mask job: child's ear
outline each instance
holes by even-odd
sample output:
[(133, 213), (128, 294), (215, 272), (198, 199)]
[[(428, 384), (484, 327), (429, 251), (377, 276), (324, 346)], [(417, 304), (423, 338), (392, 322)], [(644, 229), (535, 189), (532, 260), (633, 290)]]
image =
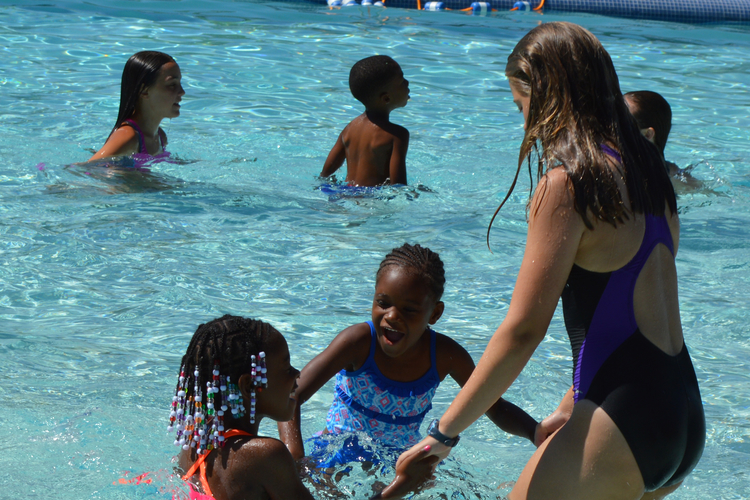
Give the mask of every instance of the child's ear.
[(383, 92), (380, 96), (381, 101), (386, 104), (390, 103), (391, 99), (389, 94), (387, 93), (389, 92)]
[(444, 304), (442, 301), (438, 301), (434, 308), (429, 320), (428, 323), (432, 325), (438, 321), (442, 315), (444, 311)]
[(239, 389), (242, 394), (244, 399), (249, 402), (249, 398), (254, 386), (253, 381), (253, 377), (248, 373), (241, 375), (237, 383)]
[(654, 140), (655, 135), (655, 131), (653, 127), (649, 127), (645, 129), (642, 129), (642, 133), (649, 141), (653, 142)]

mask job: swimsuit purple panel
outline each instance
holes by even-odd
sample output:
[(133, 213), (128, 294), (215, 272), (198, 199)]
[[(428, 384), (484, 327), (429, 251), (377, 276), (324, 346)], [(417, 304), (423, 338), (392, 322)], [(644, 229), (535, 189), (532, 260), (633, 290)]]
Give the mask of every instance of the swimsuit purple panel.
[(622, 268), (611, 273), (610, 278), (600, 299), (579, 353), (574, 376), (575, 402), (586, 395), (593, 379), (602, 365), (613, 352), (638, 329), (634, 313), (633, 298), (636, 281), (642, 269), (655, 246), (660, 243), (665, 244), (674, 255), (674, 249), (671, 235), (665, 216), (645, 215), (646, 221), (645, 233), (640, 248), (631, 261)]

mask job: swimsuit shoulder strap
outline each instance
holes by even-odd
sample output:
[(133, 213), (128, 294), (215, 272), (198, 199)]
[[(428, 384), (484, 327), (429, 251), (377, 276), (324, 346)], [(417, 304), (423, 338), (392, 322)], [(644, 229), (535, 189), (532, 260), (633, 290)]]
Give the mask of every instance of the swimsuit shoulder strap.
[[(208, 483), (206, 472), (206, 466), (205, 461), (211, 452), (200, 455), (198, 458), (187, 472), (182, 478), (183, 480), (187, 480), (194, 475), (198, 468), (200, 468), (200, 480), (203, 490), (206, 495), (213, 496)], [(234, 429), (230, 429), (224, 433), (225, 439), (237, 436), (247, 436), (254, 437), (254, 435), (245, 431)]]
[(373, 367), (380, 373), (375, 362), (374, 356), (376, 347), (377, 337), (376, 328), (375, 330), (374, 324), (370, 319), (366, 323), (368, 324), (370, 329), (371, 339), (370, 350), (368, 354), (368, 357), (362, 367), (357, 371), (359, 371), (366, 367)]
[(600, 146), (600, 147), (604, 153), (608, 155), (614, 159), (619, 163), (622, 163), (622, 159), (620, 154), (618, 152), (611, 148), (607, 145), (603, 143)]
[(147, 153), (144, 136), (142, 130), (134, 120), (130, 119), (125, 119), (125, 123), (133, 128), (136, 132), (138, 136), (139, 148), (138, 147), (139, 153)]

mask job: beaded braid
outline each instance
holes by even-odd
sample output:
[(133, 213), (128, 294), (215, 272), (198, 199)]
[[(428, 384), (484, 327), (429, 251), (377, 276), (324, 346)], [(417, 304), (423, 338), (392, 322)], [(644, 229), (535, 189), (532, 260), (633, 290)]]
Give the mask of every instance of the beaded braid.
[(192, 338), (182, 362), (175, 393), (172, 400), (168, 432), (176, 431), (174, 444), (187, 450), (191, 447), (196, 448), (199, 455), (224, 445), (225, 418), (236, 419), (245, 416), (244, 400), (236, 383), (243, 374), (250, 373), (253, 381), (251, 396), (250, 422), (255, 424), (255, 392), (267, 387), (266, 366), (264, 348), (273, 334), (278, 332), (270, 325), (261, 321), (242, 317), (227, 315), (199, 326)]
[(439, 301), (444, 291), (444, 286), (446, 281), (444, 267), (439, 255), (428, 248), (420, 246), (419, 244), (413, 245), (406, 243), (400, 247), (395, 248), (387, 255), (380, 264), (376, 277), (376, 281), (385, 269), (390, 266), (397, 266), (409, 269), (423, 279), (424, 279), (435, 300)]

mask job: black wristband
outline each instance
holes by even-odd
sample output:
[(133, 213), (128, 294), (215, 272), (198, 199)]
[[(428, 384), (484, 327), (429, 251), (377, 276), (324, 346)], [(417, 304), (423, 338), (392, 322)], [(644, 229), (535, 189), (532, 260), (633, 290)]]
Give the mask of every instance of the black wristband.
[(444, 445), (449, 447), (453, 447), (459, 442), (460, 436), (458, 436), (451, 438), (443, 434), (439, 430), (439, 420), (435, 418), (430, 424), (428, 428), (428, 435), (432, 437)]

